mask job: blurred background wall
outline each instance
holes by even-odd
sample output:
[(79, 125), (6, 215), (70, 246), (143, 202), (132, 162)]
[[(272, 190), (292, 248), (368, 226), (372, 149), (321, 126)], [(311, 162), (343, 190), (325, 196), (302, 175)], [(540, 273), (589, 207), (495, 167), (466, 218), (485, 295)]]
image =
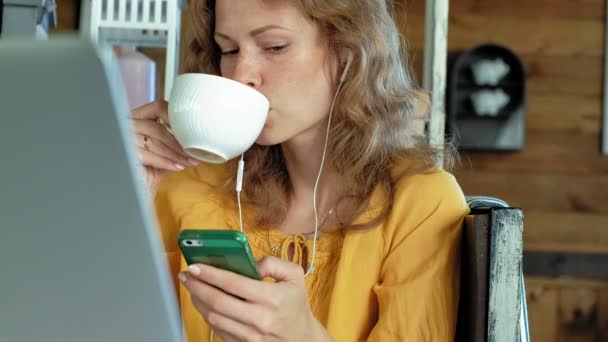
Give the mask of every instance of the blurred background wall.
[[(600, 154), (601, 140), (604, 60), (605, 0), (452, 0), (450, 4), (448, 52), (454, 54), (488, 42), (501, 44), (513, 50), (525, 63), (528, 79), (527, 143), (522, 151), (511, 153), (461, 152), (461, 160), (455, 173), (466, 194), (484, 194), (502, 198), (514, 206), (523, 208), (525, 217), (524, 242), (524, 271), (527, 277), (528, 306), (532, 341), (608, 341), (608, 158)], [(403, 31), (410, 44), (414, 68), (421, 76), (424, 44), (424, 0), (398, 0), (395, 8)]]

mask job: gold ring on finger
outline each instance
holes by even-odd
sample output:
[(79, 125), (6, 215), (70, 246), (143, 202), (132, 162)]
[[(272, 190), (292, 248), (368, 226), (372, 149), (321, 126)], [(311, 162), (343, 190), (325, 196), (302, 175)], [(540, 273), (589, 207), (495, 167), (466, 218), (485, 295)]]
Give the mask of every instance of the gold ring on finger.
[(149, 151), (150, 150), (149, 145), (149, 137), (145, 135), (144, 136), (143, 140), (144, 148)]

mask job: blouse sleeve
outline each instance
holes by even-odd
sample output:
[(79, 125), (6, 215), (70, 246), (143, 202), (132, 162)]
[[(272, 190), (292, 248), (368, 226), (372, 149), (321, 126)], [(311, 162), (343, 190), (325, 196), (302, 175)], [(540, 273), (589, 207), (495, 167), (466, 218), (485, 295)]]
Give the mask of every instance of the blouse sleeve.
[(387, 251), (381, 272), (381, 281), (373, 288), (379, 305), (378, 320), (369, 336), (368, 341), (386, 341), (390, 340), (411, 341), (453, 341), (455, 334), (460, 278), (460, 254), (462, 225), (464, 217), (469, 211), (460, 188), (452, 176), (444, 172), (447, 177), (440, 177), (429, 186), (421, 187), (414, 191), (405, 191), (396, 198), (394, 209), (388, 224), (394, 226), (392, 236), (386, 239)]

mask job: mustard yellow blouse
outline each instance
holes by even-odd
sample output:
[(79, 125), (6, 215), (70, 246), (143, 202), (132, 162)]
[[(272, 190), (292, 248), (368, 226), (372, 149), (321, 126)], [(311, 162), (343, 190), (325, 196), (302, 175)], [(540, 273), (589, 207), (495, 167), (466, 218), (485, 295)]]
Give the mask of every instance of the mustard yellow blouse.
[[(455, 332), (459, 287), (460, 249), (462, 221), (468, 210), (462, 191), (453, 176), (443, 170), (404, 178), (398, 184), (394, 207), (387, 220), (374, 228), (361, 231), (340, 231), (321, 234), (317, 242), (317, 253), (314, 272), (306, 278), (309, 300), (314, 314), (336, 341), (453, 341)], [(225, 166), (202, 164), (197, 167), (167, 176), (159, 186), (155, 202), (168, 261), (178, 294), (186, 337), (190, 342), (209, 341), (209, 327), (190, 301), (189, 294), (177, 280), (178, 271), (186, 271), (186, 264), (178, 249), (177, 236), (181, 229), (238, 229), (238, 212), (234, 210), (234, 203), (227, 205), (212, 189), (226, 173)], [(311, 263), (312, 241), (301, 235), (288, 236), (276, 229), (250, 228), (245, 220), (244, 229), (256, 258), (271, 254), (287, 259), (289, 248), (294, 251), (292, 261), (302, 265), (306, 255)], [(383, 198), (377, 190), (372, 197), (372, 205)], [(365, 223), (372, 213), (361, 214), (357, 221)]]

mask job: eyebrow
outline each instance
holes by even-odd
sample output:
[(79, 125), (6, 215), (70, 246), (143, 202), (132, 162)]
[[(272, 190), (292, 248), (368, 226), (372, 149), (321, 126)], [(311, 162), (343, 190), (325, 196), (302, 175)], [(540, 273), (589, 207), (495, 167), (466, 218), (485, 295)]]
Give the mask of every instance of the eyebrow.
[[(254, 37), (272, 29), (280, 29), (288, 31), (292, 31), (287, 28), (281, 26), (275, 25), (268, 25), (253, 30), (248, 34), (253, 37)], [(223, 33), (219, 32), (216, 31), (214, 34), (215, 36), (230, 40), (232, 39), (227, 35)]]

